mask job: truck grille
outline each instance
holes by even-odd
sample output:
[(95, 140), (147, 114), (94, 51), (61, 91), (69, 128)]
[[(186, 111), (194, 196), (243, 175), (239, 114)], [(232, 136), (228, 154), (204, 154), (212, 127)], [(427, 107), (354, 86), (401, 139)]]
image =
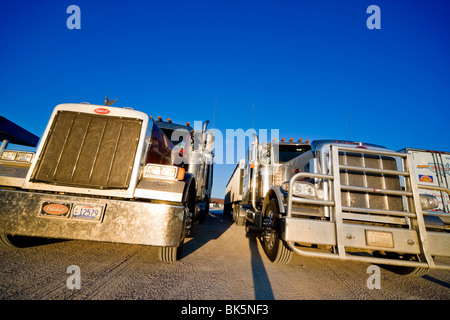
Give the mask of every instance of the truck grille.
[[(397, 195), (375, 194), (371, 192), (345, 191), (341, 193), (342, 207), (354, 207), (374, 209), (403, 211), (402, 197)], [(391, 175), (376, 173), (372, 173), (361, 171), (341, 170), (340, 177), (342, 186), (350, 186), (368, 188), (372, 190), (377, 189), (384, 189), (402, 191), (399, 175)], [(398, 170), (396, 161), (393, 157), (377, 155), (346, 152), (339, 152), (339, 161), (340, 165), (357, 167), (390, 170)]]
[(32, 179), (33, 182), (38, 182), (79, 187), (124, 189), (128, 188), (139, 138), (142, 120), (138, 119), (106, 116), (65, 111), (59, 111), (55, 117), (51, 130), (36, 166)]

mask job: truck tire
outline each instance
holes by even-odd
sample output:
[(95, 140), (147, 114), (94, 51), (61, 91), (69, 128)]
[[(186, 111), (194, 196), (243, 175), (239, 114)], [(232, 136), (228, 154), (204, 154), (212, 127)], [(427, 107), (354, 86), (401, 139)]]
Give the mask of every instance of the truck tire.
[(224, 204), (223, 214), (226, 215), (231, 215), (232, 207), (232, 205), (230, 204)]
[(160, 261), (172, 263), (177, 261), (181, 259), (184, 241), (185, 237), (192, 237), (193, 233), (195, 214), (196, 213), (191, 211), (196, 209), (195, 197), (189, 198), (184, 204), (184, 227), (181, 235), (181, 240), (178, 247), (163, 246), (158, 248), (158, 257)]
[(185, 241), (181, 241), (180, 245), (177, 247), (159, 247), (158, 250), (158, 256), (160, 261), (172, 263), (178, 261), (181, 257), (182, 255), (183, 243)]
[[(421, 277), (425, 275), (429, 272), (429, 268), (417, 267), (410, 267), (391, 265), (379, 265), (385, 269), (400, 275), (408, 277)], [(395, 259), (399, 259), (413, 261), (418, 261), (417, 255), (405, 255), (401, 256), (395, 253), (382, 253), (377, 251), (372, 254), (377, 257)]]
[(10, 236), (6, 234), (0, 234), (0, 247), (6, 247), (13, 248), (17, 248), (10, 240)]
[(239, 203), (235, 203), (234, 205), (233, 203), (233, 220), (234, 220), (236, 225), (239, 226), (244, 226), (246, 221), (245, 217), (243, 217), (239, 215), (240, 207)]
[(203, 210), (199, 210), (199, 214), (198, 221), (199, 224), (203, 224), (209, 212), (210, 201), (208, 197), (205, 202), (205, 206)]
[(264, 251), (271, 262), (279, 264), (287, 264), (290, 260), (292, 256), (292, 252), (288, 246), (286, 242), (280, 239), (280, 226), (278, 225), (278, 221), (279, 213), (277, 204), (275, 199), (271, 199), (264, 212), (264, 221), (262, 241)]

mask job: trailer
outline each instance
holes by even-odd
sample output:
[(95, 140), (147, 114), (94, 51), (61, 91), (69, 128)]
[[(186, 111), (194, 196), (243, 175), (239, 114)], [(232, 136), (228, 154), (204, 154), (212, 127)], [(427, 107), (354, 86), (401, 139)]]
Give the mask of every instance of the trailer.
[[(448, 213), (435, 211), (439, 205), (435, 196), (420, 193), (423, 183), (418, 184), (414, 176), (412, 154), (396, 152), (376, 144), (339, 140), (315, 140), (310, 145), (289, 141), (259, 143), (256, 136), (250, 146), (244, 166), (242, 200), (238, 208), (238, 217), (242, 217), (251, 230), (256, 231), (266, 255), (274, 263), (288, 263), (294, 253), (307, 256), (350, 261), (360, 261), (382, 265), (399, 274), (415, 276), (422, 276), (430, 269), (441, 269), (450, 270), (450, 230), (448, 222), (443, 217)], [(443, 192), (449, 194), (450, 190), (445, 186), (425, 185), (426, 189)]]
[(195, 220), (199, 218), (198, 201), (199, 188), (209, 188), (210, 180), (197, 181), (198, 177), (192, 171), (204, 170), (206, 161), (193, 162), (191, 157), (210, 158), (213, 140), (206, 132), (206, 124), (201, 133), (199, 143), (192, 143), (197, 136), (188, 127), (184, 127), (184, 150), (177, 148), (151, 117), (145, 113), (131, 109), (82, 103), (78, 104), (60, 104), (54, 108), (36, 152), (24, 152), (6, 149), (0, 154), (0, 245), (14, 246), (14, 235), (22, 236), (101, 241), (146, 245), (159, 247), (159, 257), (162, 261), (173, 262), (180, 259), (185, 237), (191, 236)]
[[(224, 203), (224, 215), (230, 215), (232, 212), (237, 214), (239, 205), (241, 203), (242, 199), (243, 176), (245, 164), (245, 159), (241, 159), (238, 163), (233, 172), (226, 186), (225, 192)], [(233, 216), (233, 218), (238, 225), (242, 225), (243, 221), (242, 217)]]

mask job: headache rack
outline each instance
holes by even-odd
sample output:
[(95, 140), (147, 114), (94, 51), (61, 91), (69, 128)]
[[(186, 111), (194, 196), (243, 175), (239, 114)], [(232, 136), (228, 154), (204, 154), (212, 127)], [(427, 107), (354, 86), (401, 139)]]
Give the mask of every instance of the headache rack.
[(58, 111), (55, 117), (48, 137), (37, 163), (36, 168), (31, 178), (31, 182), (37, 182), (58, 185), (103, 189), (127, 189), (129, 185), (142, 124), (142, 120), (131, 118), (107, 116), (67, 111)]
[[(412, 162), (409, 154), (389, 151), (353, 148), (331, 145), (328, 157), (332, 170), (326, 174), (303, 172), (296, 174), (290, 179), (287, 202), (287, 214), (285, 218), (285, 229), (283, 238), (293, 251), (303, 255), (348, 260), (363, 261), (371, 263), (450, 270), (450, 265), (436, 262), (434, 256), (450, 257), (450, 233), (444, 230), (427, 230), (424, 216), (438, 216), (446, 213), (422, 211), (418, 190), (418, 186), (412, 174)], [(324, 200), (298, 197), (293, 195), (293, 183), (302, 178), (313, 178), (329, 187), (330, 192), (325, 192)], [(303, 204), (322, 206), (328, 214), (321, 219), (301, 214), (297, 208)], [(416, 261), (406, 260), (399, 257), (394, 259), (365, 254), (356, 254), (359, 252), (386, 252), (419, 257)], [(331, 246), (332, 250), (327, 252), (310, 250), (295, 244), (304, 243)], [(440, 187), (426, 186), (427, 189), (443, 191), (449, 193), (449, 189)]]

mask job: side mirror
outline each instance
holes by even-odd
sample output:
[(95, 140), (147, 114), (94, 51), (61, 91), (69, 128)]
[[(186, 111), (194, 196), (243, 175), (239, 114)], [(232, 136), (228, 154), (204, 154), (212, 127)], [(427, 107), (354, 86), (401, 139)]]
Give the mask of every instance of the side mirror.
[(205, 150), (210, 153), (213, 151), (214, 147), (214, 133), (211, 131), (206, 133), (206, 143)]
[(254, 141), (252, 142), (251, 143), (249, 147), (249, 156), (250, 154), (249, 160), (252, 161), (257, 161), (258, 159), (258, 144), (259, 144), (258, 140), (258, 136), (255, 134), (252, 136), (254, 137)]

